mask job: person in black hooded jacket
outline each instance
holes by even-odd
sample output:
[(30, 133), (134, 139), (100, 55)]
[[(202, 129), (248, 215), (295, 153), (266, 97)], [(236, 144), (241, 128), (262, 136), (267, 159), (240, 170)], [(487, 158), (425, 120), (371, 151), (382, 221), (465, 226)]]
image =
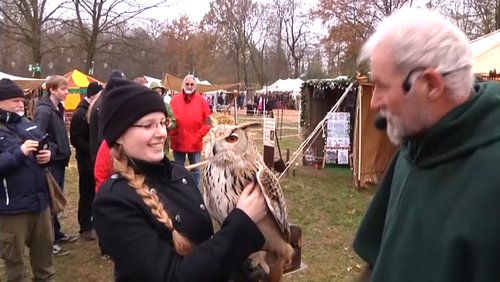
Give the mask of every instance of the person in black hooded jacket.
[[(65, 99), (68, 93), (68, 82), (64, 77), (56, 75), (54, 76), (49, 76), (46, 81), (46, 87), (49, 95), (40, 99), (36, 107), (34, 115), (34, 121), (42, 132), (48, 135), (48, 139), (55, 144), (55, 152), (54, 161), (50, 167), (51, 172), (61, 189), (64, 190), (65, 174), (65, 169), (69, 162), (71, 153), (70, 148), (68, 135), (65, 123), (65, 115), (64, 108), (62, 103)], [(54, 235), (54, 255), (60, 256), (69, 254), (69, 252), (62, 249), (57, 243), (69, 243), (77, 241), (78, 237), (64, 234), (61, 230), (61, 226), (59, 221), (57, 215), (53, 215)]]
[[(103, 98), (106, 96), (106, 92), (109, 89), (104, 89), (94, 102), (90, 110), (88, 122), (89, 122), (89, 138), (91, 161), (92, 169), (94, 168), (98, 150), (103, 140), (103, 122), (101, 118), (101, 111)], [(118, 70), (113, 70), (108, 77), (108, 83), (111, 78), (119, 79), (126, 79), (125, 75), (122, 71)]]
[(95, 194), (95, 184), (93, 170), (91, 163), (89, 136), (89, 125), (87, 117), (88, 108), (98, 93), (102, 90), (102, 86), (96, 82), (91, 82), (88, 86), (86, 96), (79, 104), (71, 119), (70, 130), (70, 141), (76, 151), (76, 157), (79, 176), (79, 189), (78, 216), (78, 220), (80, 227), (80, 235), (82, 239), (89, 241), (96, 239), (92, 224), (92, 205)]

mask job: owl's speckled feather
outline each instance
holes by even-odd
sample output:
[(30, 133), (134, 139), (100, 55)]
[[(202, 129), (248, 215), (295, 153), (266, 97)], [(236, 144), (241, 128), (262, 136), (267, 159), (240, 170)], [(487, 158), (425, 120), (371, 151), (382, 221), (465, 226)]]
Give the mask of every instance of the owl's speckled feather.
[[(290, 234), (288, 219), (288, 215), (282, 190), (277, 178), (268, 168), (265, 164), (261, 155), (257, 149), (255, 143), (244, 126), (226, 125), (217, 125), (211, 131), (211, 141), (209, 145), (206, 149), (206, 153), (208, 162), (204, 170), (203, 182), (205, 202), (213, 218), (220, 224), (222, 223), (232, 209), (236, 206), (239, 196), (242, 192), (246, 184), (253, 181), (257, 181), (262, 188), (270, 213), (272, 214), (281, 230), (283, 236), (288, 242)], [(239, 148), (225, 143), (229, 143), (225, 139), (233, 134), (238, 135), (238, 142), (245, 142), (244, 146)], [(220, 146), (220, 149), (214, 153), (214, 146)]]
[(221, 225), (230, 212), (235, 208), (239, 197), (247, 184), (251, 182), (257, 182), (262, 191), (268, 207), (268, 214), (257, 225), (265, 238), (265, 242), (262, 251), (254, 253), (250, 256), (252, 267), (261, 266), (268, 275), (267, 280), (271, 282), (281, 281), (283, 269), (291, 263), (294, 250), (289, 243), (290, 231), (286, 206), (282, 190), (277, 178), (266, 166), (248, 130), (254, 126), (260, 126), (260, 123), (248, 123), (240, 125), (215, 125), (210, 132), (210, 142), (206, 148), (207, 164), (204, 169), (203, 177), (204, 201), (213, 219)]

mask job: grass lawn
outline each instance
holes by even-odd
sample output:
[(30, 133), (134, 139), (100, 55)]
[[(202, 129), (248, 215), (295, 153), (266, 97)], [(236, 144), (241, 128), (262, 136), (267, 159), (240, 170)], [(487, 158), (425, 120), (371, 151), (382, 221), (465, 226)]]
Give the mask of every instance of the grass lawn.
[[(285, 277), (284, 281), (353, 281), (360, 273), (363, 264), (351, 249), (353, 237), (373, 193), (364, 191), (360, 192), (353, 187), (351, 172), (349, 168), (329, 167), (324, 169), (316, 170), (310, 167), (294, 166), (288, 177), (284, 177), (281, 181), (289, 209), (291, 222), (302, 227), (303, 236), (302, 241), (302, 261), (309, 267), (305, 270)], [(72, 252), (69, 256), (56, 258), (56, 280), (65, 282), (88, 281), (112, 281), (112, 263), (101, 259), (97, 242), (89, 242), (79, 241), (76, 243), (63, 246)], [(76, 161), (72, 159), (66, 175), (66, 185), (65, 192), (70, 204), (61, 219), (64, 232), (74, 234), (78, 232), (78, 224), (76, 215), (78, 194), (78, 178), (76, 166)], [(299, 144), (299, 138), (292, 136), (297, 133), (297, 123), (289, 120), (284, 123), (283, 136), (293, 135), (284, 139), (281, 144), (282, 150), (288, 149), (295, 150)], [(3, 268), (0, 263), (0, 281), (3, 281)], [(262, 140), (256, 135), (257, 143), (262, 144)]]

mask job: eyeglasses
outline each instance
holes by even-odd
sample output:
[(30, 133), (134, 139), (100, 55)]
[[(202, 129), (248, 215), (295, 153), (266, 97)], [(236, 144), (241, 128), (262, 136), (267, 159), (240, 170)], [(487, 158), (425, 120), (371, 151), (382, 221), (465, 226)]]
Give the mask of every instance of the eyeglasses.
[(138, 127), (147, 130), (157, 129), (159, 125), (164, 128), (167, 128), (169, 121), (166, 119), (159, 122), (154, 122), (143, 124), (134, 124), (130, 126), (133, 127)]
[(193, 86), (196, 84), (192, 83), (185, 83), (185, 86)]

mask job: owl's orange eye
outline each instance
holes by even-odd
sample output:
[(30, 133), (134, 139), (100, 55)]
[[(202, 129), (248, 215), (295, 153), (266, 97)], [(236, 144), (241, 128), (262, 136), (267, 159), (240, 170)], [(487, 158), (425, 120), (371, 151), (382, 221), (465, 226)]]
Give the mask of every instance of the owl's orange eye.
[(238, 138), (237, 136), (232, 135), (227, 137), (226, 136), (226, 141), (229, 143), (233, 143), (237, 142)]

